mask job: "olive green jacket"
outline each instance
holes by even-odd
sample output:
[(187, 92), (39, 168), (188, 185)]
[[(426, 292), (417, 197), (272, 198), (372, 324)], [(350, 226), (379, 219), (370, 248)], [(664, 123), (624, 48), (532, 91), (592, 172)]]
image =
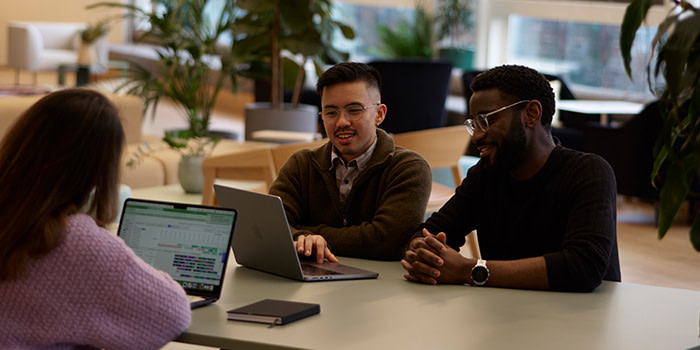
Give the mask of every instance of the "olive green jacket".
[(381, 129), (377, 129), (378, 140), (375, 150), (365, 168), (357, 177), (346, 200), (345, 206), (341, 207), (335, 173), (331, 163), (331, 151), (333, 146), (330, 142), (316, 149), (301, 150), (292, 155), (282, 168), (269, 193), (282, 197), (288, 221), (296, 236), (305, 233), (322, 235), (326, 240), (332, 252), (337, 255), (380, 260), (399, 260), (415, 229), (423, 220), (431, 189), (432, 177), (431, 170), (425, 159), (418, 153), (396, 146), (390, 136)]

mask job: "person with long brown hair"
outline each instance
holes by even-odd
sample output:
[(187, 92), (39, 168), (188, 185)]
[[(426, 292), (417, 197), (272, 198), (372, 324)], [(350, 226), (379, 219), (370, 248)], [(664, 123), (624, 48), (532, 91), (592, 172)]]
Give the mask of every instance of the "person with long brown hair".
[(0, 320), (0, 348), (56, 346), (58, 348), (80, 346), (114, 349), (152, 349), (161, 347), (188, 327), (191, 319), (189, 303), (183, 289), (164, 272), (156, 270), (139, 258), (117, 237), (103, 227), (114, 220), (117, 210), (120, 161), (125, 138), (117, 108), (101, 93), (82, 89), (69, 89), (52, 93), (39, 100), (22, 115), (0, 142)]

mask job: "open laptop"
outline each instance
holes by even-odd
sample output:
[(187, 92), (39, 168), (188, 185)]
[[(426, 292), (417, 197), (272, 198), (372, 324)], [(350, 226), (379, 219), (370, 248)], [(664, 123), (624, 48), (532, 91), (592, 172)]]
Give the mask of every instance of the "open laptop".
[(354, 279), (374, 278), (378, 277), (378, 273), (336, 263), (325, 262), (321, 264), (304, 259), (300, 259), (295, 247), (293, 237), (288, 224), (281, 197), (238, 189), (215, 184), (214, 188), (218, 202), (222, 207), (235, 208), (240, 215), (232, 245), (235, 259), (238, 263), (247, 267), (302, 281), (316, 281)]
[(117, 235), (142, 259), (154, 267), (167, 273), (184, 288), (193, 308), (211, 304), (220, 298), (224, 277), (229, 256), (229, 250), (237, 217), (237, 210), (231, 209), (179, 203), (163, 202), (130, 198), (125, 201)]

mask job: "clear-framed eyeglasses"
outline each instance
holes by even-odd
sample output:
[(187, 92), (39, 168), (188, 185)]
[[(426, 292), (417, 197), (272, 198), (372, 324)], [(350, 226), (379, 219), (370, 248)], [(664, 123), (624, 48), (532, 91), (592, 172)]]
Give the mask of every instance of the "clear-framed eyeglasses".
[(523, 103), (531, 102), (528, 100), (522, 100), (509, 105), (498, 109), (488, 113), (482, 114), (478, 114), (473, 118), (469, 118), (465, 120), (464, 124), (469, 134), (473, 136), (477, 127), (481, 132), (487, 132), (489, 128), (489, 117), (490, 117), (498, 113)]
[(376, 104), (367, 106), (357, 105), (352, 105), (345, 108), (326, 108), (322, 110), (319, 114), (324, 122), (336, 121), (340, 115), (344, 112), (346, 118), (352, 121), (356, 121), (362, 119), (366, 110), (373, 107), (377, 107), (381, 105), (381, 102)]

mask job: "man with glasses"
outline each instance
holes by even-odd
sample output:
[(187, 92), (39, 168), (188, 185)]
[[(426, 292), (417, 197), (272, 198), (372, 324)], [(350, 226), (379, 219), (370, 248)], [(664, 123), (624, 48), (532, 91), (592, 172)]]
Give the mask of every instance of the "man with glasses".
[(322, 108), (320, 115), (330, 142), (316, 149), (298, 151), (284, 164), (269, 192), (282, 198), (299, 254), (315, 259), (319, 262), (328, 261), (337, 262), (335, 255), (384, 260), (399, 260), (416, 227), (423, 221), (432, 183), (431, 170), (424, 158), (414, 152), (395, 146), (391, 137), (378, 127), (387, 115), (387, 106), (381, 103), (380, 89), (381, 79), (378, 72), (369, 65), (358, 63), (342, 63), (332, 67), (322, 74), (317, 83), (317, 92), (321, 96)]
[[(465, 283), (482, 286), (569, 291), (592, 291), (604, 280), (621, 281), (616, 234), (616, 184), (614, 174), (608, 163), (601, 157), (564, 148), (551, 135), (551, 122), (554, 111), (554, 94), (547, 80), (538, 72), (522, 66), (500, 66), (484, 72), (475, 78), (470, 87), (474, 93), (470, 100), (470, 114), (465, 125), (480, 153), (480, 162), (471, 168), (452, 198), (425, 222), (414, 235), (401, 263), (408, 272), (403, 276), (410, 281), (432, 284), (443, 283)], [(457, 251), (465, 242), (465, 237), (473, 230), (477, 230), (481, 259), (466, 258)]]

